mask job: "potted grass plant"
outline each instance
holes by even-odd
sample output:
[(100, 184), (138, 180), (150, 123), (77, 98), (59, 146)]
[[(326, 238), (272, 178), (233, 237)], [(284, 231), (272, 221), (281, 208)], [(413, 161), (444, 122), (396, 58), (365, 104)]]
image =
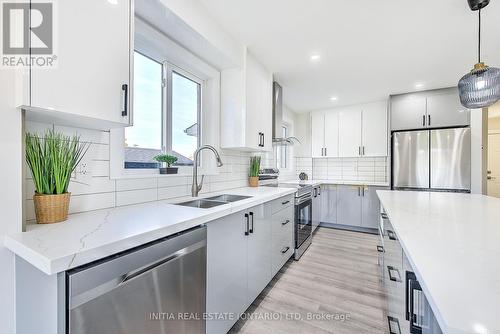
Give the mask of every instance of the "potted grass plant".
[(177, 174), (178, 172), (178, 168), (176, 167), (171, 167), (171, 165), (175, 163), (178, 159), (178, 158), (172, 155), (165, 154), (156, 155), (153, 159), (161, 164), (161, 167), (159, 168), (160, 174)]
[(40, 224), (44, 224), (61, 222), (67, 219), (71, 194), (68, 192), (68, 188), (72, 173), (83, 157), (86, 153), (90, 145), (81, 143), (78, 136), (69, 137), (51, 130), (42, 137), (33, 134), (27, 133), (25, 139), (26, 149), (26, 161), (31, 173), (35, 188), (35, 193), (33, 197), (35, 210), (36, 221)]
[(250, 187), (258, 187), (259, 175), (261, 161), (261, 157), (257, 156), (255, 156), (250, 158), (249, 183)]

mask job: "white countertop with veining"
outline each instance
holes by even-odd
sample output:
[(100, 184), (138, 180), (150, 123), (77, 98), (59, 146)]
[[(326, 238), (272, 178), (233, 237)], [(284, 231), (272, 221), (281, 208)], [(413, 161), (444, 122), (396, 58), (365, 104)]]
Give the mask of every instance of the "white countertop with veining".
[[(287, 188), (260, 187), (256, 188), (246, 187), (208, 194), (200, 197), (209, 197), (224, 193), (239, 195), (252, 196), (251, 198), (207, 209), (201, 209), (175, 205), (170, 201), (160, 201), (120, 207), (70, 215), (68, 220), (62, 223), (46, 225), (29, 225), (26, 232), (9, 235), (5, 236), (4, 245), (13, 252), (42, 271), (49, 275), (64, 271), (155, 240), (173, 234), (277, 198), (294, 193), (297, 189)], [(194, 199), (189, 197), (174, 201), (179, 202)]]
[(500, 333), (500, 199), (481, 195), (450, 193), (395, 191), (377, 191), (377, 193), (428, 300), (444, 333), (468, 333), (487, 334)]

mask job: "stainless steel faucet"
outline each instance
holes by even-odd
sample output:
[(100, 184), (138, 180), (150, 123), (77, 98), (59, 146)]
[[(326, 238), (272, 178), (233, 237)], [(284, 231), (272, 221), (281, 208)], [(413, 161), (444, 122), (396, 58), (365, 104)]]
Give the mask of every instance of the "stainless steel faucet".
[(209, 145), (203, 145), (196, 150), (194, 154), (193, 174), (192, 187), (191, 192), (192, 190), (192, 197), (197, 197), (199, 192), (200, 191), (201, 191), (203, 185), (204, 175), (202, 175), (201, 181), (199, 185), (198, 183), (198, 175), (197, 171), (199, 155), (200, 152), (205, 149), (209, 149), (210, 150), (215, 154), (217, 162), (217, 167), (222, 167), (223, 165), (222, 161), (218, 152), (213, 146)]

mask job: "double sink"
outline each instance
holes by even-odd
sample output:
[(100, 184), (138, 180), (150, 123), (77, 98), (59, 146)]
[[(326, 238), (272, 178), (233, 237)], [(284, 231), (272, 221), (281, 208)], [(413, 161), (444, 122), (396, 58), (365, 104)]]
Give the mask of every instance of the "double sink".
[(230, 203), (235, 202), (253, 197), (251, 196), (246, 196), (227, 194), (224, 194), (216, 196), (200, 199), (192, 200), (185, 202), (175, 204), (177, 205), (205, 209), (211, 208)]

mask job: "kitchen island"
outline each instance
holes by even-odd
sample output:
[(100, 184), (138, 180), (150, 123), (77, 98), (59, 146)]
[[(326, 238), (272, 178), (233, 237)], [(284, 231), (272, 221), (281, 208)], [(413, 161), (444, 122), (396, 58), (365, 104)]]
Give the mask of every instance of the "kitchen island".
[(433, 311), (443, 333), (476, 333), (481, 334), (500, 333), (500, 324), (497, 319), (500, 312), (500, 287), (499, 283), (500, 271), (500, 199), (480, 195), (452, 193), (397, 191), (376, 191), (404, 252), (414, 271), (425, 295)]

